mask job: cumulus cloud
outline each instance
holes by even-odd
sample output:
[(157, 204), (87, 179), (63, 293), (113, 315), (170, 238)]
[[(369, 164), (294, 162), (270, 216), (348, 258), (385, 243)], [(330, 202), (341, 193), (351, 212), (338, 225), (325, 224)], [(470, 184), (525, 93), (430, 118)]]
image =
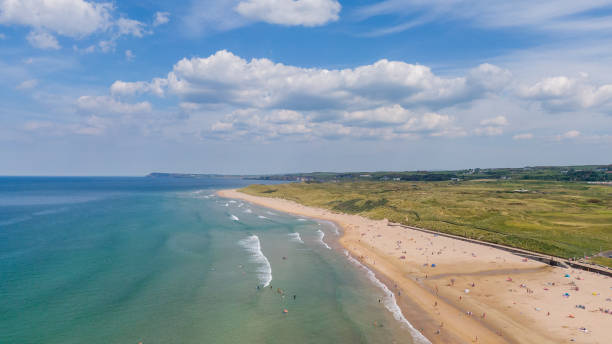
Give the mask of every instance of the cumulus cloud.
[(472, 132), (476, 135), (487, 136), (497, 136), (503, 134), (503, 127), (509, 124), (505, 116), (498, 116), (497, 117), (481, 119), (480, 123), (480, 127), (475, 128)]
[[(122, 17), (116, 19), (115, 8), (111, 2), (98, 2), (82, 0), (64, 0), (58, 1), (36, 0), (0, 0), (0, 25), (14, 25), (28, 27), (32, 29), (27, 39), (33, 46), (43, 49), (60, 49), (59, 44), (55, 36), (61, 36), (79, 39), (98, 33), (110, 33), (111, 38), (106, 41), (113, 41), (124, 35), (131, 35), (137, 37), (142, 37), (148, 33), (145, 24), (139, 21)], [(113, 49), (106, 49), (100, 44), (101, 51), (109, 51)]]
[(170, 19), (170, 13), (168, 12), (156, 12), (154, 16), (154, 19), (153, 26), (159, 26), (168, 23)]
[(418, 114), (395, 105), (395, 106), (350, 112), (344, 111), (323, 120), (316, 120), (316, 113), (308, 112), (304, 113), (290, 110), (239, 109), (214, 122), (206, 133), (208, 137), (225, 139), (250, 138), (261, 140), (289, 137), (301, 139), (323, 138), (330, 139), (336, 139), (347, 137), (358, 139), (380, 139), (415, 138), (421, 136), (463, 136), (462, 130), (454, 126), (454, 121), (450, 116), (434, 113)]
[(250, 19), (275, 24), (294, 26), (300, 25), (305, 26), (318, 26), (323, 25), (329, 22), (338, 20), (338, 15), (341, 9), (340, 3), (335, 0), (246, 0), (240, 2), (234, 9), (243, 16)]
[(161, 97), (163, 96), (165, 91), (164, 89), (167, 85), (167, 79), (160, 78), (156, 78), (149, 82), (145, 82), (141, 81), (137, 82), (130, 82), (116, 81), (111, 85), (110, 90), (112, 95), (117, 96), (131, 96), (146, 93), (151, 93)]
[(589, 79), (587, 75), (583, 75), (579, 78), (572, 78), (565, 76), (561, 76), (544, 78), (531, 85), (524, 85), (518, 89), (517, 94), (522, 98), (539, 102), (545, 108), (549, 110), (560, 111), (571, 111), (579, 109), (597, 109), (607, 112), (612, 111), (612, 84), (607, 84), (599, 85)]
[(47, 49), (54, 50), (61, 49), (58, 40), (52, 35), (46, 32), (42, 32), (32, 31), (27, 35), (27, 39), (30, 44), (34, 47), (41, 49)]
[[(181, 109), (191, 114), (212, 109), (229, 113), (210, 128), (209, 135), (216, 137), (266, 137), (275, 138), (291, 135), (305, 137), (321, 137), (332, 138), (345, 137), (366, 138), (378, 135), (385, 138), (402, 138), (424, 136), (441, 136), (450, 137), (465, 136), (468, 132), (456, 124), (454, 117), (439, 112), (445, 108), (468, 103), (504, 89), (510, 81), (511, 73), (495, 65), (484, 64), (468, 71), (465, 76), (444, 77), (437, 75), (427, 66), (383, 59), (372, 64), (343, 69), (305, 68), (277, 63), (264, 58), (247, 60), (223, 50), (204, 58), (185, 58), (177, 62), (167, 76), (149, 81), (115, 81), (110, 88), (112, 96), (118, 99), (154, 94), (161, 97), (169, 95), (178, 97)], [(478, 133), (486, 135), (498, 135), (507, 121), (504, 116), (484, 120)], [(280, 123), (278, 118), (283, 118), (286, 122)]]
[(473, 84), (473, 87), (479, 87), (483, 90), (488, 91), (497, 91), (505, 88), (509, 83), (512, 77), (511, 72), (494, 65), (488, 63), (484, 63), (469, 71), (467, 78), (469, 83)]
[[(456, 77), (446, 78), (435, 75), (429, 67), (384, 59), (372, 64), (350, 69), (303, 68), (276, 63), (264, 58), (247, 61), (227, 51), (223, 50), (205, 58), (181, 59), (165, 79), (155, 79), (150, 83), (117, 81), (110, 89), (115, 93), (134, 93), (154, 90), (158, 94), (166, 92), (176, 95), (184, 102), (207, 104), (219, 103), (252, 108), (283, 108), (297, 110), (370, 108), (392, 104), (398, 104), (406, 108), (423, 106), (437, 108), (468, 101), (484, 96), (486, 92), (496, 90), (500, 85), (491, 86), (478, 71), (467, 77)], [(506, 74), (505, 70), (488, 68), (488, 77)]]
[(64, 36), (77, 37), (83, 37), (107, 28), (111, 25), (113, 7), (111, 3), (102, 3), (90, 2), (83, 0), (68, 0), (56, 1), (34, 0), (0, 0), (0, 24), (11, 24), (27, 26), (40, 30), (50, 31)]

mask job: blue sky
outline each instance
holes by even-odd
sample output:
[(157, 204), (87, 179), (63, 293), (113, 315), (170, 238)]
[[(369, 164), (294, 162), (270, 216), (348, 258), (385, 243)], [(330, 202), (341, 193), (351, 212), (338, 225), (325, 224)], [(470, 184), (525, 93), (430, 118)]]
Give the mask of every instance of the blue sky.
[(346, 1), (328, 0), (202, 0), (182, 1), (0, 0), (0, 175), (141, 175), (153, 171), (220, 173), (274, 173), (315, 171), (448, 169), (561, 164), (611, 163), (612, 152), (612, 1), (592, 0), (523, 1), (425, 0)]

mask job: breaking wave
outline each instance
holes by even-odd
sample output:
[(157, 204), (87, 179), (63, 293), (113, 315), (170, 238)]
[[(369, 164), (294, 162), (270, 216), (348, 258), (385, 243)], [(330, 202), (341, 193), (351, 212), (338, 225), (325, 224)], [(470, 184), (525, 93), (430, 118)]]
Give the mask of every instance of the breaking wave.
[(295, 233), (289, 233), (290, 241), (295, 242), (302, 243), (302, 244), (304, 243), (302, 239), (301, 238), (300, 234), (297, 232), (293, 232)]
[(256, 235), (252, 235), (237, 242), (251, 254), (250, 260), (260, 266), (256, 270), (259, 283), (265, 287), (269, 286), (272, 280), (272, 269), (268, 259), (262, 252), (259, 237)]
[(406, 319), (402, 313), (400, 308), (397, 303), (395, 296), (391, 290), (375, 276), (374, 272), (350, 255), (348, 251), (345, 250), (344, 252), (350, 262), (357, 266), (365, 271), (369, 279), (385, 293), (384, 301), (384, 305), (393, 315), (396, 320), (406, 325), (409, 329), (416, 343), (431, 344), (431, 343), (424, 335), (414, 328), (412, 324)]
[(319, 236), (319, 240), (323, 246), (327, 247), (326, 248), (331, 250), (331, 248), (328, 244), (324, 242), (323, 237), (324, 239), (325, 233), (321, 230), (320, 229), (316, 231)]

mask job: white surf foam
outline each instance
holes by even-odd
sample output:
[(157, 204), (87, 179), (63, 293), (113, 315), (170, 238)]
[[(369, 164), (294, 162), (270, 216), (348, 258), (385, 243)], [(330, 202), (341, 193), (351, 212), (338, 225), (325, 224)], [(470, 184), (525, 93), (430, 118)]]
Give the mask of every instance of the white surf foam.
[(246, 208), (248, 209), (244, 210), (245, 213), (252, 213), (252, 210), (250, 208)]
[(319, 240), (323, 246), (327, 247), (326, 248), (331, 250), (331, 247), (325, 243), (323, 239), (325, 235), (325, 234), (322, 230), (318, 229), (317, 232), (319, 236)]
[(266, 211), (267, 214), (272, 215), (277, 215), (277, 214), (270, 211)]
[(262, 215), (258, 215), (258, 218), (263, 219), (268, 219), (268, 218)]
[(239, 221), (239, 218), (232, 214), (230, 214), (230, 216), (231, 220), (235, 221)]
[(229, 203), (226, 202), (224, 205), (225, 207), (229, 207)]
[(238, 243), (248, 251), (251, 255), (251, 261), (258, 264), (259, 266), (256, 271), (260, 283), (265, 287), (269, 286), (272, 280), (272, 269), (268, 259), (262, 252), (259, 237), (256, 235), (252, 235), (238, 242)]
[(238, 202), (234, 200), (230, 200), (229, 203), (236, 203)]
[(212, 194), (206, 195), (205, 193), (210, 191), (208, 190), (197, 190), (190, 193), (191, 197), (201, 199), (208, 199), (215, 196)]
[(299, 221), (306, 221), (308, 220), (301, 218), (296, 219)]
[(338, 228), (334, 222), (323, 220), (317, 220), (317, 224), (320, 226), (322, 226), (322, 224), (326, 224), (330, 227), (331, 227), (335, 235), (338, 236), (340, 235), (340, 232)]
[(384, 300), (384, 305), (393, 315), (396, 320), (399, 321), (408, 327), (416, 343), (431, 344), (431, 342), (421, 333), (406, 319), (397, 303), (394, 293), (383, 283), (376, 277), (373, 271), (351, 256), (346, 249), (344, 252), (350, 262), (364, 270), (371, 281), (381, 289), (382, 289), (385, 294)]
[(293, 232), (295, 233), (289, 233), (290, 241), (302, 243), (302, 244), (304, 243), (302, 239), (301, 238), (300, 234), (297, 232)]

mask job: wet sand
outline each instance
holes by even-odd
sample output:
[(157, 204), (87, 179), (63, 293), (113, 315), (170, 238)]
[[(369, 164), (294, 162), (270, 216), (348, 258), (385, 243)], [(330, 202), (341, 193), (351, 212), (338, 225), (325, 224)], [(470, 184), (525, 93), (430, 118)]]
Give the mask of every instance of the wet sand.
[(240, 199), (283, 212), (331, 221), (344, 228), (340, 242), (354, 257), (373, 270), (382, 281), (394, 292), (405, 317), (433, 343), (610, 343), (612, 336), (612, 313), (605, 313), (606, 308), (612, 312), (612, 278), (580, 270), (553, 267), (494, 248), (397, 226), (389, 226), (386, 220), (377, 221), (354, 215), (336, 213), (326, 210), (304, 206), (288, 200), (247, 195), (234, 190), (221, 190), (219, 196)]

